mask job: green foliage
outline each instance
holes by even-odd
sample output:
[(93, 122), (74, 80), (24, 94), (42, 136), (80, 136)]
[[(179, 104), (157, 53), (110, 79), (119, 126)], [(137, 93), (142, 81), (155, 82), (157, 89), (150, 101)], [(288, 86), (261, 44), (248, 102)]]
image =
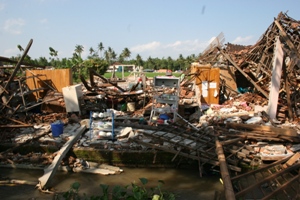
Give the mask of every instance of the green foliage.
[[(140, 178), (141, 185), (135, 183), (131, 183), (131, 184), (124, 187), (119, 186), (115, 186), (110, 193), (109, 186), (104, 184), (99, 184), (102, 190), (102, 194), (98, 196), (92, 196), (88, 197), (85, 193), (82, 198), (81, 198), (78, 192), (80, 185), (78, 182), (73, 183), (68, 191), (63, 194), (62, 198), (66, 200), (82, 200), (80, 199), (89, 200), (151, 200), (149, 199), (156, 200), (175, 200), (176, 196), (172, 193), (163, 191), (161, 186), (165, 183), (160, 179), (158, 185), (154, 188), (146, 189), (146, 185), (149, 181), (145, 178)], [(59, 199), (59, 197), (56, 198)]]
[(80, 199), (78, 193), (80, 185), (80, 183), (76, 182), (72, 184), (69, 190), (68, 192), (67, 190), (67, 192), (63, 194), (63, 198), (67, 200), (78, 200)]
[[(156, 70), (161, 69), (169, 69), (173, 71), (180, 70), (185, 70), (189, 68), (192, 62), (197, 61), (197, 56), (193, 54), (185, 58), (180, 53), (177, 59), (172, 59), (170, 56), (166, 58), (152, 58), (150, 57), (144, 60), (142, 58), (138, 53), (134, 59), (130, 59), (131, 53), (128, 48), (124, 48), (119, 55), (110, 47), (105, 48), (101, 41), (94, 50), (91, 46), (89, 49), (89, 55), (85, 60), (81, 56), (84, 51), (83, 45), (76, 44), (74, 52), (71, 58), (58, 58), (59, 52), (52, 47), (49, 47), (49, 56), (48, 61), (46, 57), (41, 57), (37, 59), (33, 59), (27, 54), (24, 60), (26, 63), (33, 64), (37, 66), (51, 66), (57, 69), (63, 69), (65, 68), (72, 69), (72, 73), (74, 82), (81, 82), (80, 79), (81, 75), (84, 79), (88, 79), (89, 75), (89, 69), (92, 68), (99, 74), (104, 74), (109, 66), (118, 61), (119, 62), (128, 65), (133, 64), (138, 66), (142, 66), (146, 69), (152, 69)], [(21, 56), (20, 54), (15, 57), (11, 57), (10, 59), (18, 61)], [(21, 54), (24, 50), (21, 45), (17, 45), (17, 46)], [(150, 74), (146, 75), (150, 78), (158, 74)]]

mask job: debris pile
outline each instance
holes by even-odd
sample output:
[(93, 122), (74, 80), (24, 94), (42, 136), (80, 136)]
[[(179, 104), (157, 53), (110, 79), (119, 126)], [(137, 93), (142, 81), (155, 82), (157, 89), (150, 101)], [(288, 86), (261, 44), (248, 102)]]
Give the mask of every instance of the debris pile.
[[(232, 185), (237, 194), (230, 194), (231, 190), (226, 190), (227, 196), (243, 197), (247, 198), (253, 186), (237, 184), (249, 177), (252, 173), (243, 174), (243, 169), (246, 165), (252, 169), (270, 169), (277, 165), (276, 171), (262, 181), (253, 179), (256, 188), (274, 187), (272, 192), (257, 192), (258, 198), (274, 196), (285, 189), (284, 184), (280, 185), (280, 174), (299, 176), (299, 158), (298, 154), (300, 138), (300, 75), (299, 30), (300, 22), (281, 12), (255, 45), (245, 46), (231, 44), (223, 45), (224, 39), (223, 32), (203, 51), (198, 62), (191, 63), (191, 68), (178, 76), (165, 75), (147, 78), (143, 72), (135, 72), (140, 76), (128, 77), (127, 81), (122, 81), (107, 79), (92, 69), (90, 71), (90, 80), (81, 79), (82, 84), (53, 87), (57, 83), (42, 80), (44, 87), (30, 88), (24, 80), (32, 77), (39, 79), (42, 74), (29, 71), (32, 76), (15, 77), (21, 66), (22, 60), (30, 48), (31, 42), (11, 74), (2, 69), (0, 75), (0, 106), (1, 128), (5, 128), (0, 139), (2, 143), (10, 143), (14, 146), (1, 152), (0, 162), (14, 164), (24, 162), (41, 163), (46, 166), (45, 173), (39, 180), (41, 189), (47, 188), (59, 165), (71, 166), (74, 171), (98, 171), (90, 168), (90, 162), (67, 153), (72, 149), (87, 149), (117, 152), (133, 151), (141, 153), (166, 152), (174, 155), (170, 162), (181, 164), (183, 159), (198, 161), (200, 177), (202, 176), (205, 166), (209, 165), (211, 170), (219, 170), (227, 188)], [(50, 154), (29, 152), (23, 155), (10, 152), (25, 144), (55, 147), (57, 152)], [(63, 130), (56, 138), (49, 125), (60, 119), (64, 125)], [(275, 173), (277, 182), (274, 186), (270, 179)], [(285, 179), (285, 184), (291, 184), (295, 179)], [(274, 162), (275, 164), (264, 166), (267, 162)], [(153, 164), (156, 159), (156, 153), (153, 153)], [(101, 169), (103, 174), (112, 174)], [(7, 58), (0, 57), (3, 61), (8, 62)], [(116, 172), (121, 169), (112, 169)]]

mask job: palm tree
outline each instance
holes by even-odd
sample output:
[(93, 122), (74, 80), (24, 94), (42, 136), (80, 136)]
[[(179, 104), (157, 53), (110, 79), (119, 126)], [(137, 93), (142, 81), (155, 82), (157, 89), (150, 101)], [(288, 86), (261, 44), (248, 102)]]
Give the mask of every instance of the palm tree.
[(117, 55), (114, 50), (110, 47), (108, 47), (108, 50), (104, 52), (105, 54), (105, 58), (109, 64), (111, 64), (113, 60), (114, 61), (117, 57)]
[(103, 44), (102, 43), (101, 41), (98, 45), (98, 53), (100, 50), (100, 59), (102, 56), (102, 51), (104, 48)]
[(21, 45), (17, 45), (17, 47), (20, 51), (20, 52), (24, 51), (23, 47)]
[(121, 54), (122, 56), (125, 60), (129, 58), (130, 58), (131, 54), (130, 50), (128, 48), (124, 48), (124, 49)]
[(50, 56), (56, 57), (58, 55), (58, 51), (55, 50), (51, 47), (49, 47), (50, 54), (49, 52)]
[(185, 60), (183, 56), (181, 55), (183, 54), (180, 54), (178, 59), (176, 60), (179, 62), (180, 66), (180, 70), (183, 70), (184, 64), (184, 60)]
[(110, 54), (107, 49), (104, 53), (106, 61), (109, 63), (111, 62), (109, 62), (110, 58)]
[(138, 54), (137, 53), (136, 60), (136, 65), (138, 66), (142, 66), (143, 65), (143, 61), (140, 55)]
[(117, 57), (117, 53), (116, 55), (115, 51), (112, 51), (111, 56), (112, 61), (115, 62)]
[(76, 44), (75, 49), (74, 51), (80, 56), (78, 57), (81, 57), (81, 53), (84, 51), (84, 47), (81, 45), (77, 45)]
[(91, 46), (89, 50), (90, 56), (92, 56), (95, 51), (94, 50)]

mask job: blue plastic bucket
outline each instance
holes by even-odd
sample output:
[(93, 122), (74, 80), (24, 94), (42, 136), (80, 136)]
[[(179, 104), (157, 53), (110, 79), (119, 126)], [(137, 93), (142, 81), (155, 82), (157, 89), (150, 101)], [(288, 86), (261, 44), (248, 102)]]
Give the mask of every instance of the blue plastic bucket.
[(59, 135), (63, 133), (63, 129), (64, 125), (63, 123), (52, 123), (51, 125), (52, 133), (53, 137), (59, 137)]
[(160, 117), (159, 118), (163, 120), (169, 120), (169, 116), (166, 114), (162, 114), (158, 116)]

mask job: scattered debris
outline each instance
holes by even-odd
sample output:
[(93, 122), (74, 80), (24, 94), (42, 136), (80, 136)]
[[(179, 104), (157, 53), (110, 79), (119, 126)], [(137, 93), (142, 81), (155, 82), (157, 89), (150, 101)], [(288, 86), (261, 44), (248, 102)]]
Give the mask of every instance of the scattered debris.
[[(67, 154), (74, 148), (121, 152), (137, 151), (143, 153), (162, 151), (173, 154), (172, 163), (181, 163), (183, 158), (198, 162), (200, 176), (204, 175), (204, 167), (209, 165), (211, 170), (220, 171), (227, 199), (238, 198), (253, 198), (266, 199), (273, 197), (288, 199), (295, 194), (299, 185), (300, 100), (299, 31), (299, 22), (280, 12), (257, 43), (251, 46), (244, 46), (231, 44), (223, 45), (225, 39), (222, 32), (202, 53), (198, 62), (191, 63), (191, 68), (177, 77), (171, 75), (146, 78), (143, 72), (133, 72), (139, 74), (139, 78), (130, 76), (125, 80), (107, 79), (92, 69), (90, 71), (90, 80), (81, 79), (82, 83), (74, 85), (68, 80), (62, 85), (56, 83), (53, 73), (58, 77), (64, 73), (71, 73), (71, 70), (30, 70), (21, 65), (32, 43), (31, 41), (11, 74), (1, 67), (0, 80), (0, 126), (3, 131), (0, 137), (1, 143), (12, 145), (1, 152), (0, 156), (1, 166), (21, 166), (25, 163), (35, 164), (30, 167), (45, 167), (45, 173), (39, 180), (39, 189), (47, 188), (57, 169), (62, 168), (76, 172), (95, 173), (105, 175), (121, 173), (121, 169), (115, 166), (94, 163), (79, 157)], [(40, 146), (51, 146), (56, 149), (54, 154), (42, 152), (15, 153), (16, 149), (28, 145), (38, 144)], [(63, 132), (54, 134), (51, 124), (58, 120), (63, 123)], [(26, 70), (26, 77), (16, 76), (21, 67)], [(14, 63), (9, 58), (0, 57), (0, 61)], [(242, 169), (247, 166), (250, 172), (244, 173)], [(157, 159), (154, 152), (152, 164)], [(48, 73), (45, 80), (43, 73)], [(33, 78), (33, 82), (26, 81)]]

